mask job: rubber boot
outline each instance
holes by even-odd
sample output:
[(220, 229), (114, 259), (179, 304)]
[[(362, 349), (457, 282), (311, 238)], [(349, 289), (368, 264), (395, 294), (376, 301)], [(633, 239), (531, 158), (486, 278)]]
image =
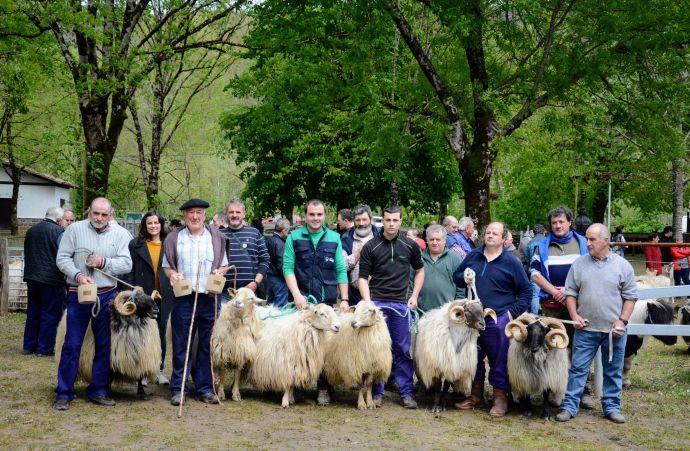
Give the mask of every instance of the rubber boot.
[(484, 382), (474, 381), (472, 385), (471, 394), (468, 398), (461, 402), (455, 405), (457, 409), (462, 410), (468, 410), (483, 407), (484, 403)]
[(493, 405), (490, 411), (490, 416), (495, 417), (502, 417), (506, 415), (508, 406), (508, 400), (507, 395), (505, 390), (498, 389), (494, 388), (493, 393)]

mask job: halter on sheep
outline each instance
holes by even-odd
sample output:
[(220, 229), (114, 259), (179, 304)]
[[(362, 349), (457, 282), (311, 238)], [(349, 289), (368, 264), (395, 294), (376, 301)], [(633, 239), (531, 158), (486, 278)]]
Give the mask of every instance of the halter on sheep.
[(556, 402), (561, 403), (567, 386), (568, 374), (568, 353), (567, 349), (569, 340), (565, 327), (561, 321), (554, 318), (538, 317), (526, 313), (506, 324), (505, 332), (506, 336), (512, 339), (508, 353), (508, 371), (511, 388), (513, 395), (519, 398), (524, 415), (531, 416), (531, 409), (530, 396), (541, 393), (543, 397), (542, 417), (549, 419), (549, 398), (552, 394)]

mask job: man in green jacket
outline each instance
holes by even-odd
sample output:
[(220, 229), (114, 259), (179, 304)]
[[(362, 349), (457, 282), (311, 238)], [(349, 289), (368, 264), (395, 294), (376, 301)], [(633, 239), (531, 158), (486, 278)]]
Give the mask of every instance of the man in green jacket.
[(428, 227), (426, 232), (427, 242), (427, 249), (422, 252), (422, 260), (424, 265), (425, 277), (424, 284), (418, 298), (419, 306), (423, 311), (427, 312), (455, 299), (465, 298), (465, 290), (456, 286), (452, 277), (455, 270), (460, 264), (462, 259), (458, 253), (446, 249), (445, 229), (440, 225), (435, 224)]

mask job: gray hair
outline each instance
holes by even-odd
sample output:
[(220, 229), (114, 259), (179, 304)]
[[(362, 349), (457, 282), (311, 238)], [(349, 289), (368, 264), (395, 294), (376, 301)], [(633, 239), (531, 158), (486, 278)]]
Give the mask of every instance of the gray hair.
[(227, 212), (228, 208), (232, 205), (237, 205), (241, 206), (243, 211), (246, 211), (245, 204), (239, 199), (235, 197), (232, 197), (225, 205), (225, 212)]
[(291, 224), (289, 220), (285, 218), (280, 218), (282, 219), (277, 220), (275, 224), (275, 232), (278, 233), (290, 228)]
[(63, 217), (64, 213), (63, 209), (59, 207), (51, 207), (46, 210), (45, 218), (50, 219), (56, 222)]
[(455, 221), (457, 221), (455, 217), (453, 216), (445, 216), (442, 222), (442, 226), (445, 227), (452, 224)]
[(371, 209), (368, 205), (364, 204), (361, 204), (354, 207), (353, 212), (353, 217), (355, 217), (365, 213), (368, 215), (369, 219), (372, 219), (372, 213)]
[(426, 233), (427, 239), (430, 234), (435, 233), (442, 232), (443, 237), (445, 238), (445, 232), (446, 232), (443, 226), (438, 224), (433, 224), (426, 228)]
[(468, 225), (473, 224), (473, 222), (472, 218), (468, 217), (464, 217), (462, 218), (461, 218), (458, 224), (458, 229), (463, 231), (467, 229)]
[(590, 225), (588, 229), (594, 227), (594, 226), (598, 227), (599, 231), (599, 237), (602, 239), (609, 239), (610, 241), (611, 235), (610, 231), (604, 224), (600, 223), (594, 223)]

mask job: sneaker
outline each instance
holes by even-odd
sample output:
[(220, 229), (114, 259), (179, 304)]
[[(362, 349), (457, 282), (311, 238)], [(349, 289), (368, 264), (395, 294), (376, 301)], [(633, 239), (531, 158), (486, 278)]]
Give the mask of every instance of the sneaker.
[(179, 392), (171, 396), (171, 401), (170, 401), (173, 406), (179, 406), (181, 403), (181, 392), (180, 394)]
[(405, 396), (402, 400), (402, 406), (407, 409), (417, 409), (418, 406), (416, 401), (415, 400), (412, 396)]
[(380, 408), (382, 406), (383, 396), (384, 395), (377, 395), (373, 397), (373, 401), (374, 405), (376, 408)]
[(591, 395), (587, 393), (583, 393), (580, 400), (580, 408), (588, 410), (593, 410), (596, 406), (594, 399)]
[(88, 397), (89, 401), (93, 403), (98, 405), (110, 407), (115, 406), (115, 401), (111, 398), (105, 395), (99, 395), (101, 396), (92, 397)]
[(330, 396), (328, 392), (328, 390), (319, 390), (318, 392), (317, 401), (317, 405), (320, 406), (324, 406), (330, 404)]
[(164, 375), (162, 371), (161, 371), (157, 374), (156, 379), (156, 383), (160, 385), (169, 385), (169, 379)]
[(573, 418), (573, 415), (567, 410), (563, 409), (556, 415), (555, 419), (560, 422), (564, 422), (568, 421)]
[(615, 423), (620, 424), (621, 424), (626, 422), (626, 420), (622, 413), (618, 412), (613, 412), (607, 415), (606, 414), (606, 418)]
[(218, 398), (214, 393), (210, 392), (204, 392), (206, 393), (201, 393), (198, 397), (199, 401), (200, 401), (207, 404), (218, 404), (219, 402)]
[(70, 405), (70, 400), (66, 398), (57, 398), (54, 403), (53, 406), (54, 409), (60, 411), (64, 411), (69, 409)]

